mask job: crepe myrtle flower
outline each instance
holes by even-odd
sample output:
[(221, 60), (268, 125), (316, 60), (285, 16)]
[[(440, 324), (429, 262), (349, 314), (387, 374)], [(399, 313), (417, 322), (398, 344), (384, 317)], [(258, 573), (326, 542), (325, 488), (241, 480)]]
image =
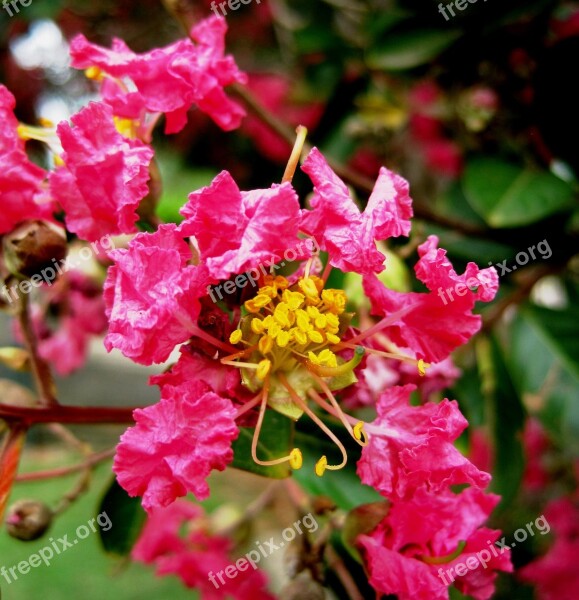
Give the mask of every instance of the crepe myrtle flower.
[[(417, 486), (438, 489), (450, 484), (468, 483), (483, 487), (490, 480), (454, 449), (453, 442), (467, 424), (453, 401), (410, 408), (408, 388), (380, 401), (377, 420), (369, 425), (342, 411), (341, 391), (353, 392), (366, 352), (413, 365), (419, 375), (424, 375), (431, 362), (443, 361), (455, 347), (467, 341), (480, 327), (480, 318), (472, 315), (475, 299), (491, 300), (497, 286), (469, 293), (470, 299), (446, 307), (435, 292), (392, 294), (374, 275), (384, 269), (385, 259), (375, 242), (408, 233), (412, 211), (407, 181), (383, 167), (365, 210), (360, 212), (346, 187), (315, 147), (302, 165), (315, 185), (310, 207), (301, 210), (291, 180), (301, 149), (298, 141), (283, 182), (265, 190), (240, 191), (228, 173), (220, 173), (209, 186), (192, 193), (182, 212), (186, 220), (179, 226), (164, 226), (163, 233), (139, 233), (126, 249), (111, 254), (115, 262), (104, 288), (111, 329), (106, 343), (144, 364), (166, 360), (176, 344), (186, 344), (177, 365), (157, 382), (161, 387), (162, 404), (137, 411), (137, 425), (126, 432), (120, 443), (114, 469), (120, 482), (131, 495), (147, 495), (145, 508), (168, 504), (188, 491), (205, 498), (209, 490), (200, 483), (213, 467), (222, 470), (233, 458), (232, 451), (223, 451), (223, 444), (236, 438), (238, 423), (257, 414), (251, 451), (254, 462), (266, 466), (287, 462), (294, 470), (302, 466), (302, 452), (296, 447), (283, 457), (264, 461), (258, 454), (258, 442), (266, 410), (274, 410), (296, 421), (305, 414), (334, 442), (342, 457), (335, 465), (322, 455), (314, 466), (317, 475), (344, 467), (348, 459), (345, 447), (317, 414), (322, 410), (339, 420), (353, 439), (364, 448), (358, 474), (385, 494), (408, 497)], [(269, 272), (259, 278), (256, 290), (246, 286), (233, 300), (216, 305), (209, 300), (207, 287), (259, 266), (266, 256), (277, 256), (303, 242), (305, 236), (315, 236), (316, 243), (307, 245), (293, 272), (280, 272), (281, 264), (271, 261)], [(364, 330), (358, 329), (345, 291), (327, 284), (332, 267), (364, 274), (376, 320)], [(455, 273), (433, 235), (419, 249), (420, 260), (415, 271), (428, 287), (453, 284), (479, 271), (472, 263), (463, 276)], [(215, 365), (209, 376), (197, 365), (200, 352)], [(328, 254), (325, 266), (312, 248), (320, 248)], [(376, 336), (389, 347), (377, 349)], [(214, 429), (207, 429), (208, 413)], [(410, 356), (397, 348), (408, 348)]]
[(90, 43), (81, 33), (71, 40), (71, 66), (85, 70), (86, 76), (102, 83), (100, 91), (104, 102), (112, 107), (115, 116), (124, 121), (130, 131), (145, 141), (150, 141), (153, 129), (159, 117), (164, 114), (166, 118), (165, 133), (176, 133), (186, 125), (188, 110), (195, 105), (210, 117), (225, 131), (238, 128), (245, 113), (240, 105), (225, 94), (224, 87), (235, 82), (246, 83), (248, 78), (238, 68), (233, 57), (225, 54), (225, 44), (224, 39), (227, 28), (225, 18), (213, 16), (198, 23), (191, 31), (190, 38), (179, 40), (165, 48), (157, 48), (141, 54), (134, 53), (122, 40), (114, 38), (111, 49)]

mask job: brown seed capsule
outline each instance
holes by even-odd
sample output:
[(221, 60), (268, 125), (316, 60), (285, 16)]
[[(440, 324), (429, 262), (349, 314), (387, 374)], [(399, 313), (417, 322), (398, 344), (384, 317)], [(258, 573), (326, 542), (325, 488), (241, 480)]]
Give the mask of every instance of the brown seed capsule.
[(40, 275), (43, 270), (49, 268), (54, 269), (54, 264), (65, 258), (67, 251), (67, 245), (65, 233), (61, 228), (44, 221), (37, 220), (23, 222), (10, 233), (2, 237), (3, 256), (6, 267), (14, 276), (30, 278), (35, 275)]
[(10, 536), (25, 541), (32, 541), (41, 537), (51, 525), (53, 517), (53, 513), (49, 507), (42, 502), (35, 500), (23, 499), (16, 502), (8, 509), (6, 519), (6, 529)]

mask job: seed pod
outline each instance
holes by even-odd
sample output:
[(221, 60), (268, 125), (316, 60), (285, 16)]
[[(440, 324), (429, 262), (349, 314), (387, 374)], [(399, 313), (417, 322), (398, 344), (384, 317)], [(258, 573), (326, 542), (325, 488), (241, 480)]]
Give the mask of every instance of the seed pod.
[(14, 503), (8, 510), (6, 518), (6, 529), (10, 536), (25, 541), (32, 541), (41, 537), (51, 525), (53, 517), (53, 511), (45, 504), (37, 500), (23, 499)]
[(54, 269), (54, 261), (59, 262), (67, 255), (67, 241), (63, 230), (52, 224), (44, 221), (36, 220), (25, 222), (16, 227), (12, 232), (3, 236), (2, 240), (4, 261), (7, 268), (14, 276), (28, 278), (41, 273), (43, 269), (50, 268)]

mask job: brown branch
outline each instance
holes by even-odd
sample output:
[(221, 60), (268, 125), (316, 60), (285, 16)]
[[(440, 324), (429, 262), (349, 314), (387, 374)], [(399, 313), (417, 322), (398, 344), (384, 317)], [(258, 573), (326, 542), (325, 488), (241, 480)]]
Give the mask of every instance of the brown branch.
[(29, 355), (32, 374), (40, 403), (46, 406), (54, 406), (58, 405), (56, 398), (56, 389), (50, 368), (46, 362), (39, 356), (37, 348), (37, 341), (30, 320), (28, 295), (23, 294), (20, 299), (18, 309), (18, 318), (26, 349)]
[(19, 422), (27, 426), (37, 423), (52, 423), (96, 424), (111, 423), (128, 424), (134, 422), (132, 414), (136, 407), (130, 408), (92, 407), (64, 406), (60, 405), (43, 408), (33, 408), (8, 405), (0, 403), (0, 419), (10, 422)]
[(18, 482), (35, 481), (65, 476), (81, 471), (89, 469), (106, 460), (114, 456), (116, 448), (112, 448), (99, 452), (95, 453), (89, 456), (82, 462), (69, 466), (28, 473), (23, 473), (16, 476), (15, 481)]

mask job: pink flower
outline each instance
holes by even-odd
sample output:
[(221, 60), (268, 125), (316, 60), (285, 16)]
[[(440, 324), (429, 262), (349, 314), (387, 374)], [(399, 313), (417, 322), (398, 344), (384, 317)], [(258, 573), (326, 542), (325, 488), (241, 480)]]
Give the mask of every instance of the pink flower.
[(246, 399), (248, 392), (242, 385), (239, 370), (232, 367), (223, 365), (206, 355), (200, 353), (190, 345), (183, 345), (181, 349), (181, 354), (177, 362), (167, 371), (159, 375), (151, 376), (150, 385), (157, 385), (163, 388), (167, 386), (180, 387), (188, 381), (200, 381), (208, 385), (219, 396), (231, 399)]
[(450, 140), (442, 139), (425, 143), (422, 148), (425, 156), (426, 166), (436, 172), (454, 179), (458, 178), (462, 171), (463, 167), (463, 161), (461, 149), (456, 143)]
[(104, 286), (104, 296), (109, 324), (109, 330), (105, 340), (105, 346), (109, 352), (114, 348), (119, 349), (124, 355), (141, 364), (161, 363), (167, 359), (175, 346), (186, 341), (193, 334), (195, 321), (200, 311), (199, 298), (206, 293), (207, 286), (210, 282), (206, 269), (202, 266), (194, 266), (186, 264), (192, 257), (191, 249), (182, 238), (174, 224), (160, 226), (155, 234), (139, 233), (129, 244), (128, 248), (114, 250), (109, 254), (115, 263), (109, 270)]
[(45, 170), (30, 162), (25, 152), (24, 143), (17, 134), (18, 122), (14, 115), (15, 101), (14, 97), (4, 86), (0, 85), (0, 200), (2, 207), (0, 214), (0, 234), (11, 231), (18, 223), (25, 220), (42, 219), (51, 219), (52, 205), (43, 196), (41, 186), (46, 176)]
[(150, 512), (153, 508), (168, 505), (176, 499), (191, 492), (200, 500), (209, 497), (209, 488), (205, 480), (213, 469), (223, 470), (233, 458), (231, 443), (239, 435), (234, 420), (236, 410), (231, 401), (212, 392), (207, 384), (192, 379), (178, 386), (162, 385), (160, 403), (133, 412), (136, 424), (122, 435), (115, 458), (113, 468), (119, 483), (131, 496), (142, 496), (143, 507)]
[(472, 313), (476, 301), (492, 301), (498, 288), (498, 275), (493, 267), (480, 270), (474, 263), (468, 263), (465, 273), (459, 277), (446, 257), (446, 251), (438, 248), (438, 237), (430, 236), (418, 249), (420, 259), (415, 267), (417, 277), (430, 289), (429, 293), (403, 293), (388, 289), (373, 275), (364, 276), (364, 288), (372, 304), (372, 314), (391, 317), (392, 324), (382, 330), (397, 346), (411, 348), (418, 357), (430, 362), (441, 362), (455, 349), (469, 340), (480, 329), (481, 317)]
[[(399, 600), (448, 600), (448, 586), (454, 584), (461, 592), (472, 596), (478, 600), (486, 600), (492, 596), (497, 571), (511, 571), (510, 551), (499, 548), (493, 543), (501, 536), (499, 531), (480, 528), (498, 502), (499, 497), (470, 487), (458, 494), (445, 490), (435, 495), (430, 494), (423, 489), (419, 489), (413, 498), (407, 501), (393, 501), (387, 516), (371, 534), (360, 536), (358, 540), (364, 551), (370, 574), (370, 583), (380, 594), (395, 594)], [(485, 558), (485, 566), (477, 556)], [(461, 552), (461, 542), (466, 542)]]
[(576, 600), (579, 584), (579, 574), (576, 563), (576, 558), (579, 552), (579, 503), (569, 498), (562, 498), (550, 502), (545, 509), (543, 517), (555, 534), (555, 542), (545, 555), (533, 561), (518, 571), (519, 576), (524, 582), (535, 584), (538, 600)]
[[(131, 119), (145, 119), (144, 112), (166, 113), (166, 133), (174, 133), (181, 130), (187, 122), (187, 111), (195, 104), (225, 130), (230, 130), (238, 127), (245, 113), (239, 104), (229, 99), (223, 90), (224, 86), (237, 82), (246, 83), (246, 76), (238, 69), (232, 56), (224, 56), (224, 38), (227, 28), (225, 19), (211, 16), (192, 29), (191, 36), (196, 44), (189, 39), (180, 40), (166, 47), (141, 54), (133, 53), (122, 40), (114, 39), (111, 50), (90, 43), (81, 33), (71, 41), (72, 66), (81, 69), (96, 67), (102, 72), (104, 80), (101, 92), (105, 101), (113, 107), (115, 115)], [(136, 90), (127, 91), (124, 80), (130, 80)]]
[(552, 446), (548, 436), (541, 423), (536, 417), (531, 417), (527, 419), (523, 433), (523, 447), (526, 460), (525, 470), (523, 476), (523, 485), (527, 490), (539, 492), (547, 486), (551, 478), (548, 471), (545, 466), (545, 458)]
[(331, 169), (322, 154), (315, 147), (305, 160), (302, 168), (310, 177), (314, 185), (314, 196), (311, 201), (312, 210), (302, 210), (302, 230), (315, 237), (322, 249), (330, 253), (330, 263), (343, 271), (353, 271), (364, 274), (383, 271), (385, 256), (375, 247), (375, 241), (395, 236), (408, 235), (412, 210), (408, 184), (403, 178), (382, 167), (375, 185), (364, 212), (361, 213), (352, 199), (346, 186)]
[[(91, 338), (101, 334), (106, 330), (107, 322), (100, 288), (96, 281), (79, 271), (66, 271), (53, 285), (39, 288), (39, 300), (32, 305), (32, 321), (38, 341), (38, 351), (41, 357), (49, 363), (60, 376), (68, 375), (85, 365)], [(18, 325), (15, 321), (14, 328), (16, 338), (22, 341), (22, 335)]]
[(119, 134), (115, 127), (111, 108), (101, 103), (91, 103), (71, 118), (73, 126), (64, 121), (56, 128), (64, 149), (62, 157), (66, 165), (51, 173), (50, 180), (51, 192), (64, 209), (67, 228), (82, 239), (93, 241), (109, 234), (131, 233), (136, 231), (135, 224), (138, 218), (136, 211), (142, 199), (148, 194), (149, 164), (153, 156), (153, 150), (138, 140), (130, 140)]
[[(174, 574), (181, 578), (187, 587), (194, 588), (199, 591), (203, 600), (220, 600), (231, 597), (241, 600), (253, 600), (258, 599), (273, 600), (273, 596), (267, 592), (265, 575), (245, 561), (245, 568), (238, 571), (233, 579), (225, 578), (223, 585), (216, 576), (220, 572), (223, 579), (223, 571), (236, 561), (231, 555), (232, 542), (226, 537), (210, 534), (208, 521), (201, 507), (180, 499), (167, 508), (156, 508), (151, 511), (140, 537), (133, 549), (131, 555), (134, 560), (156, 565), (158, 576)], [(184, 525), (188, 526), (185, 535), (179, 535)]]
[(443, 400), (440, 404), (429, 403), (414, 407), (409, 405), (410, 394), (416, 388), (412, 384), (401, 387), (392, 387), (384, 392), (377, 404), (378, 417), (365, 427), (370, 441), (362, 450), (362, 456), (358, 463), (358, 473), (362, 482), (373, 487), (387, 497), (410, 497), (419, 486), (434, 491), (443, 490), (449, 485), (467, 483), (484, 488), (490, 481), (490, 475), (480, 471), (454, 447), (453, 443), (468, 425), (458, 408), (456, 401)]
[(273, 258), (277, 263), (288, 249), (296, 249), (296, 258), (310, 256), (305, 241), (298, 238), (300, 214), (298, 198), (291, 184), (274, 185), (269, 189), (241, 192), (229, 172), (223, 171), (213, 181), (211, 185), (189, 195), (189, 201), (180, 211), (187, 218), (180, 228), (183, 235), (194, 236), (200, 251), (200, 259), (207, 267), (211, 275), (217, 279), (227, 279), (231, 274), (240, 273), (263, 264), (267, 267)]

